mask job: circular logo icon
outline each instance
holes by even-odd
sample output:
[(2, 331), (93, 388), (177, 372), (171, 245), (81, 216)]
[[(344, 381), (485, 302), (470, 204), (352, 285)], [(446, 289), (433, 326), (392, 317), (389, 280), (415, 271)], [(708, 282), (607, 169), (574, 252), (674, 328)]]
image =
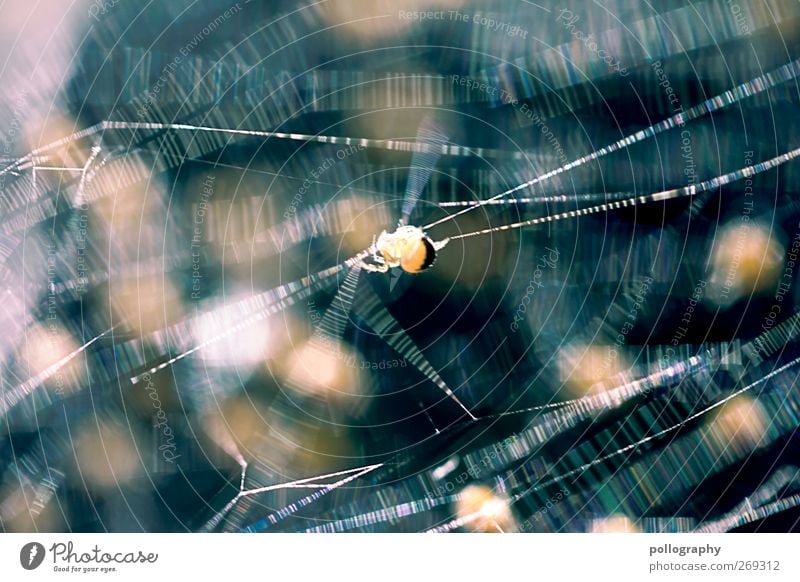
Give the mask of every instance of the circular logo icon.
[(37, 542), (30, 542), (23, 546), (20, 552), (20, 562), (23, 568), (27, 570), (33, 570), (41, 565), (45, 557), (45, 549), (43, 545)]

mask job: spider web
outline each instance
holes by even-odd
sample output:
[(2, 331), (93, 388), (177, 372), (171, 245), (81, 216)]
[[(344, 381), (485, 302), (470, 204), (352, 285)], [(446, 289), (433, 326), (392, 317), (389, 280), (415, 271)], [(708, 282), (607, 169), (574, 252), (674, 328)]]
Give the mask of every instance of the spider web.
[[(83, 127), (2, 162), (0, 273), (7, 297), (2, 310), (2, 450), (8, 466), (0, 477), (0, 522), (7, 531), (48, 518), (62, 528), (224, 531), (597, 531), (624, 515), (627, 527), (648, 531), (726, 531), (772, 523), (794, 531), (798, 518), (796, 344), (800, 330), (793, 282), (777, 287), (793, 255), (799, 212), (792, 189), (798, 148), (793, 123), (775, 123), (797, 105), (798, 61), (788, 52), (757, 66), (746, 60), (756, 46), (704, 1), (693, 9), (634, 13), (639, 48), (622, 51), (637, 79), (613, 77), (588, 56), (565, 56), (571, 44), (536, 21), (554, 16), (498, 7), (508, 21), (518, 18), (547, 43), (524, 49), (514, 60), (479, 57), (508, 49), (510, 40), (477, 32), (453, 41), (473, 50), (467, 72), (446, 63), (462, 50), (439, 48), (443, 60), (430, 59), (431, 44), (416, 26), (405, 32), (416, 50), (377, 72), (363, 55), (326, 56), (324, 29), (348, 29), (325, 12), (285, 13), (228, 51), (222, 38), (184, 59), (176, 74), (153, 64), (169, 52), (143, 51), (134, 41), (110, 57), (129, 64), (124, 90), (114, 90), (113, 67), (101, 67), (86, 101), (122, 100)], [(434, 240), (452, 239), (431, 271), (414, 277), (365, 273), (360, 262), (372, 253), (371, 238), (399, 223), (420, 224)], [(776, 284), (737, 291), (714, 271), (714, 248), (731, 246), (739, 256), (761, 240), (756, 279), (775, 270)], [(690, 50), (734, 69), (725, 81), (706, 85), (686, 72)], [(751, 7), (748, 22), (775, 44), (774, 24), (798, 19), (796, 6), (771, 13)], [(654, 62), (669, 63), (680, 112), (654, 79)], [(598, 38), (609, 46), (628, 46), (623, 28), (605, 26)], [(680, 32), (701, 17), (709, 34)], [(582, 22), (602, 29), (600, 19), (589, 11)], [(89, 76), (79, 73), (70, 92), (79, 92)], [(498, 91), (472, 90), (461, 77)], [(713, 50), (730, 42), (727, 60)], [(264, 15), (248, 5), (254, 24)]]

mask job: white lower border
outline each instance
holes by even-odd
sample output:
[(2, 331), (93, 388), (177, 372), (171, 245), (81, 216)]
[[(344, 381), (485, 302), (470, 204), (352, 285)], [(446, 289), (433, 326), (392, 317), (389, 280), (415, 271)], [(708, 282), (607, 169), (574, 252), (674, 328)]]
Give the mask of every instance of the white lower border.
[[(132, 581), (177, 579), (230, 581), (248, 578), (266, 580), (382, 581), (387, 580), (504, 580), (527, 581), (553, 580), (624, 581), (719, 580), (800, 581), (799, 537), (795, 535), (769, 534), (674, 535), (670, 534), (453, 534), (449, 535), (401, 534), (74, 534), (0, 534), (0, 580), (95, 580)], [(32, 571), (21, 566), (21, 550), (35, 541), (45, 548), (44, 561)], [(157, 553), (157, 559), (143, 563), (124, 563), (124, 560), (150, 558)], [(720, 564), (734, 564), (735, 569), (718, 569)]]

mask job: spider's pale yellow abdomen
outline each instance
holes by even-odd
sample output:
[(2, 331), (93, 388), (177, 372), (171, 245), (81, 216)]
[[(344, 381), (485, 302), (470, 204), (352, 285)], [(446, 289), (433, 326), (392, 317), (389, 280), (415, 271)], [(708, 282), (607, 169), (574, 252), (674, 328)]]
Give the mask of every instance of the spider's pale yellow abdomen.
[(403, 270), (409, 273), (418, 273), (430, 267), (433, 263), (435, 259), (436, 253), (433, 243), (426, 237), (422, 237), (413, 240), (409, 240), (401, 255), (400, 265)]

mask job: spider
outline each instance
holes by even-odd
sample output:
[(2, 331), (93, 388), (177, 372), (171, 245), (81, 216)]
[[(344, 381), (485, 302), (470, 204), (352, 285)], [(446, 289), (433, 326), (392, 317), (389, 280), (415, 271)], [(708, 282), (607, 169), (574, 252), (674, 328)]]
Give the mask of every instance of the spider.
[(435, 263), (437, 252), (449, 243), (448, 238), (435, 243), (420, 227), (409, 225), (401, 225), (393, 232), (382, 231), (376, 242), (373, 238), (372, 255), (373, 263), (362, 261), (361, 266), (366, 270), (372, 272), (386, 273), (389, 269), (399, 267), (407, 273), (416, 274), (428, 269)]

